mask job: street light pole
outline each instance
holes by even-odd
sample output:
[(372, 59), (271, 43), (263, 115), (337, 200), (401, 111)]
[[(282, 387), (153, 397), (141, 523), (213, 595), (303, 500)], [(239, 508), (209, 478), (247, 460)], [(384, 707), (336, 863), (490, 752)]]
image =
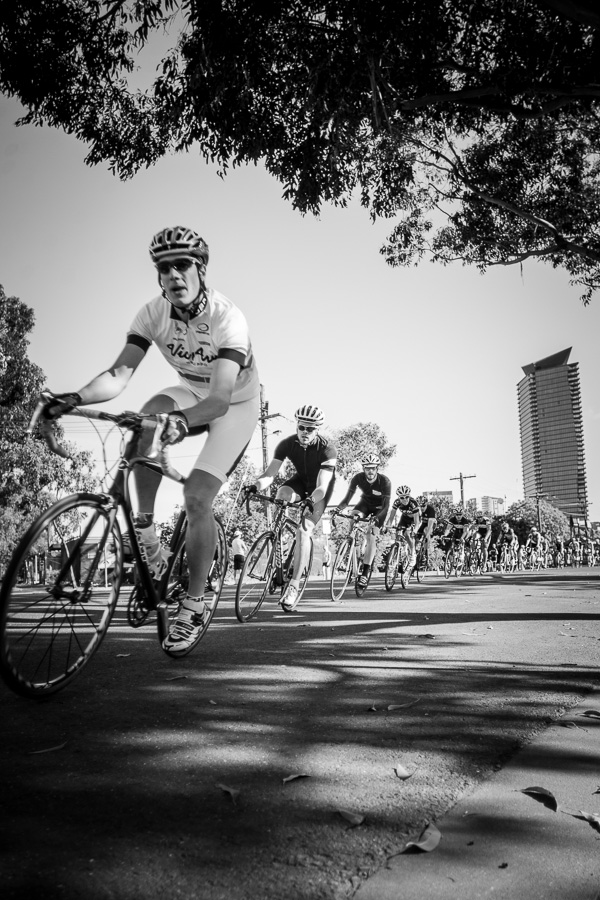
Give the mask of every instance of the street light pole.
[(460, 480), (461, 504), (464, 509), (464, 480), (468, 478), (474, 478), (478, 476), (474, 475), (465, 475), (461, 472), (458, 476), (448, 479), (451, 480)]

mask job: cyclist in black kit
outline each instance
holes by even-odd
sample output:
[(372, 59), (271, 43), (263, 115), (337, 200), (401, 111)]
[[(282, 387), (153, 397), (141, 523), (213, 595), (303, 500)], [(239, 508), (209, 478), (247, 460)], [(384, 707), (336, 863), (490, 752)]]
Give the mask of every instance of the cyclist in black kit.
[(372, 564), (375, 556), (378, 536), (387, 516), (391, 495), (391, 482), (386, 476), (378, 472), (380, 464), (380, 457), (375, 453), (367, 453), (362, 460), (363, 472), (357, 474), (352, 478), (346, 494), (332, 514), (334, 516), (348, 506), (356, 491), (360, 490), (362, 494), (361, 498), (354, 508), (354, 512), (358, 513), (365, 518), (371, 514), (377, 515), (376, 521), (369, 530), (363, 561), (362, 571), (358, 578), (358, 583), (361, 587), (367, 585)]
[(409, 567), (415, 567), (416, 561), (415, 534), (421, 523), (421, 509), (416, 499), (411, 496), (411, 488), (407, 485), (402, 485), (396, 490), (397, 497), (392, 506), (392, 513), (387, 527), (393, 528), (398, 512), (400, 516), (397, 527), (405, 529), (405, 533), (409, 552)]
[(337, 450), (333, 442), (319, 434), (319, 427), (323, 424), (324, 416), (320, 408), (312, 405), (304, 405), (295, 412), (297, 432), (282, 440), (275, 449), (274, 456), (266, 470), (256, 481), (255, 488), (260, 492), (270, 485), (286, 459), (293, 463), (296, 473), (277, 490), (277, 498), (288, 501), (307, 500), (309, 513), (304, 520), (304, 527), (298, 527), (292, 578), (281, 600), (283, 611), (290, 612), (296, 608), (299, 598), (299, 586), (302, 573), (308, 563), (312, 534), (330, 499), (334, 488)]

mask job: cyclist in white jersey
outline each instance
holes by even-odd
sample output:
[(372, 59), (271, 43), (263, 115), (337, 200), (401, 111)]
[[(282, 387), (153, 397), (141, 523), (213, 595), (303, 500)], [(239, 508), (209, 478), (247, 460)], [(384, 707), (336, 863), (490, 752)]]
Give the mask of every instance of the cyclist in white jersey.
[[(57, 394), (45, 414), (53, 419), (77, 405), (98, 403), (115, 398), (123, 391), (153, 342), (178, 375), (179, 384), (162, 390), (144, 405), (142, 412), (169, 414), (164, 437), (168, 443), (177, 443), (189, 433), (207, 432), (207, 439), (183, 488), (188, 521), (187, 550), (190, 578), (188, 593), (162, 646), (172, 657), (187, 654), (199, 640), (206, 625), (209, 611), (203, 598), (208, 573), (216, 547), (217, 533), (211, 502), (240, 460), (251, 438), (258, 419), (260, 386), (245, 317), (230, 300), (204, 283), (209, 254), (206, 242), (191, 229), (175, 225), (156, 233), (150, 245), (150, 256), (156, 267), (161, 294), (142, 307), (134, 319), (125, 344), (114, 364), (74, 394)], [(135, 472), (139, 509), (135, 525), (153, 577), (159, 580), (166, 567), (168, 554), (161, 548), (153, 525), (154, 505), (161, 475), (140, 466)]]

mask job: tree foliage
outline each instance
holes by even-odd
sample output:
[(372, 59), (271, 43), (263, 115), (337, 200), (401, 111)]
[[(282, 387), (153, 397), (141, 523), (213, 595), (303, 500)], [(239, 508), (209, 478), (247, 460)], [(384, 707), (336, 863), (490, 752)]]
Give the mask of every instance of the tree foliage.
[[(488, 266), (517, 264), (533, 256), (566, 269), (587, 303), (600, 281), (599, 97), (600, 15), (593, 0), (429, 0), (159, 0), (136, 0), (126, 3), (103, 0), (38, 0), (20, 4), (0, 0), (0, 89), (19, 98), (27, 110), (23, 122), (48, 123), (74, 134), (90, 147), (88, 162), (106, 161), (124, 178), (168, 153), (198, 147), (205, 158), (226, 166), (260, 160), (283, 185), (285, 195), (300, 211), (317, 211), (324, 201), (345, 204), (356, 192), (372, 216), (396, 219), (382, 252), (390, 265), (411, 265), (426, 257), (446, 264), (456, 258), (485, 270)], [(140, 49), (166, 30), (170, 44), (150, 90), (135, 90), (131, 82)]]
[(91, 466), (90, 455), (70, 447), (74, 457), (67, 461), (51, 453), (44, 442), (36, 436), (26, 437), (26, 430), (38, 395), (44, 384), (44, 373), (28, 357), (28, 335), (35, 323), (32, 310), (15, 297), (8, 297), (0, 285), (0, 570), (4, 566), (18, 539), (29, 521), (51, 503), (59, 493), (67, 493), (93, 487), (95, 482), (90, 473)]
[(537, 527), (541, 524), (541, 530), (553, 538), (560, 536), (566, 539), (570, 534), (569, 519), (562, 511), (552, 504), (542, 499), (539, 500), (539, 513), (540, 523), (538, 522), (538, 501), (534, 499), (526, 499), (513, 503), (507, 510), (504, 518), (515, 530), (522, 544), (532, 527)]
[(332, 434), (338, 450), (338, 458), (336, 471), (339, 476), (348, 481), (361, 469), (361, 459), (367, 453), (375, 452), (379, 455), (382, 470), (396, 453), (396, 445), (390, 444), (383, 430), (375, 423), (365, 423), (359, 422), (337, 430)]

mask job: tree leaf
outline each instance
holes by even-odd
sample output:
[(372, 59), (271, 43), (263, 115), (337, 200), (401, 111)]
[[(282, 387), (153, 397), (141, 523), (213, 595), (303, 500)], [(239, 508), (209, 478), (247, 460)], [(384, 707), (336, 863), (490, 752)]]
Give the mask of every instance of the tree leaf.
[(355, 813), (349, 810), (343, 809), (336, 810), (339, 815), (347, 821), (353, 826), (357, 826), (361, 824), (366, 820), (364, 815)]
[(582, 712), (581, 715), (584, 716), (592, 718), (600, 718), (600, 710), (594, 709), (590, 709)]
[(293, 774), (287, 776), (283, 778), (283, 783), (287, 783), (299, 779), (312, 777), (306, 773), (297, 773)]
[(392, 704), (387, 706), (388, 711), (401, 709), (408, 708), (413, 706), (419, 702), (421, 698), (418, 698), (414, 700), (406, 703), (400, 704)]
[(240, 790), (233, 788), (219, 782), (217, 785), (223, 792), (228, 793), (231, 798), (234, 805), (236, 804), (236, 801), (240, 794)]
[(406, 780), (412, 777), (415, 773), (416, 769), (412, 772), (410, 772), (401, 765), (399, 764), (395, 767), (394, 771), (397, 777), (403, 780)]
[(39, 750), (29, 751), (29, 755), (33, 755), (53, 752), (58, 751), (62, 749), (66, 746), (68, 742), (67, 741), (55, 746)]
[(521, 789), (521, 792), (531, 797), (542, 804), (546, 807), (556, 812), (558, 808), (558, 804), (554, 795), (544, 787), (533, 786), (525, 789)]
[(116, 656), (116, 658), (127, 658), (131, 656), (133, 654), (129, 653), (118, 653)]
[(420, 835), (417, 841), (411, 841), (406, 844), (405, 851), (411, 848), (425, 852), (430, 852), (437, 847), (442, 837), (441, 833), (433, 823), (428, 824)]
[(569, 815), (577, 819), (583, 820), (588, 822), (594, 830), (600, 833), (600, 815), (595, 814), (591, 814), (581, 811), (580, 810), (578, 814), (564, 811)]

